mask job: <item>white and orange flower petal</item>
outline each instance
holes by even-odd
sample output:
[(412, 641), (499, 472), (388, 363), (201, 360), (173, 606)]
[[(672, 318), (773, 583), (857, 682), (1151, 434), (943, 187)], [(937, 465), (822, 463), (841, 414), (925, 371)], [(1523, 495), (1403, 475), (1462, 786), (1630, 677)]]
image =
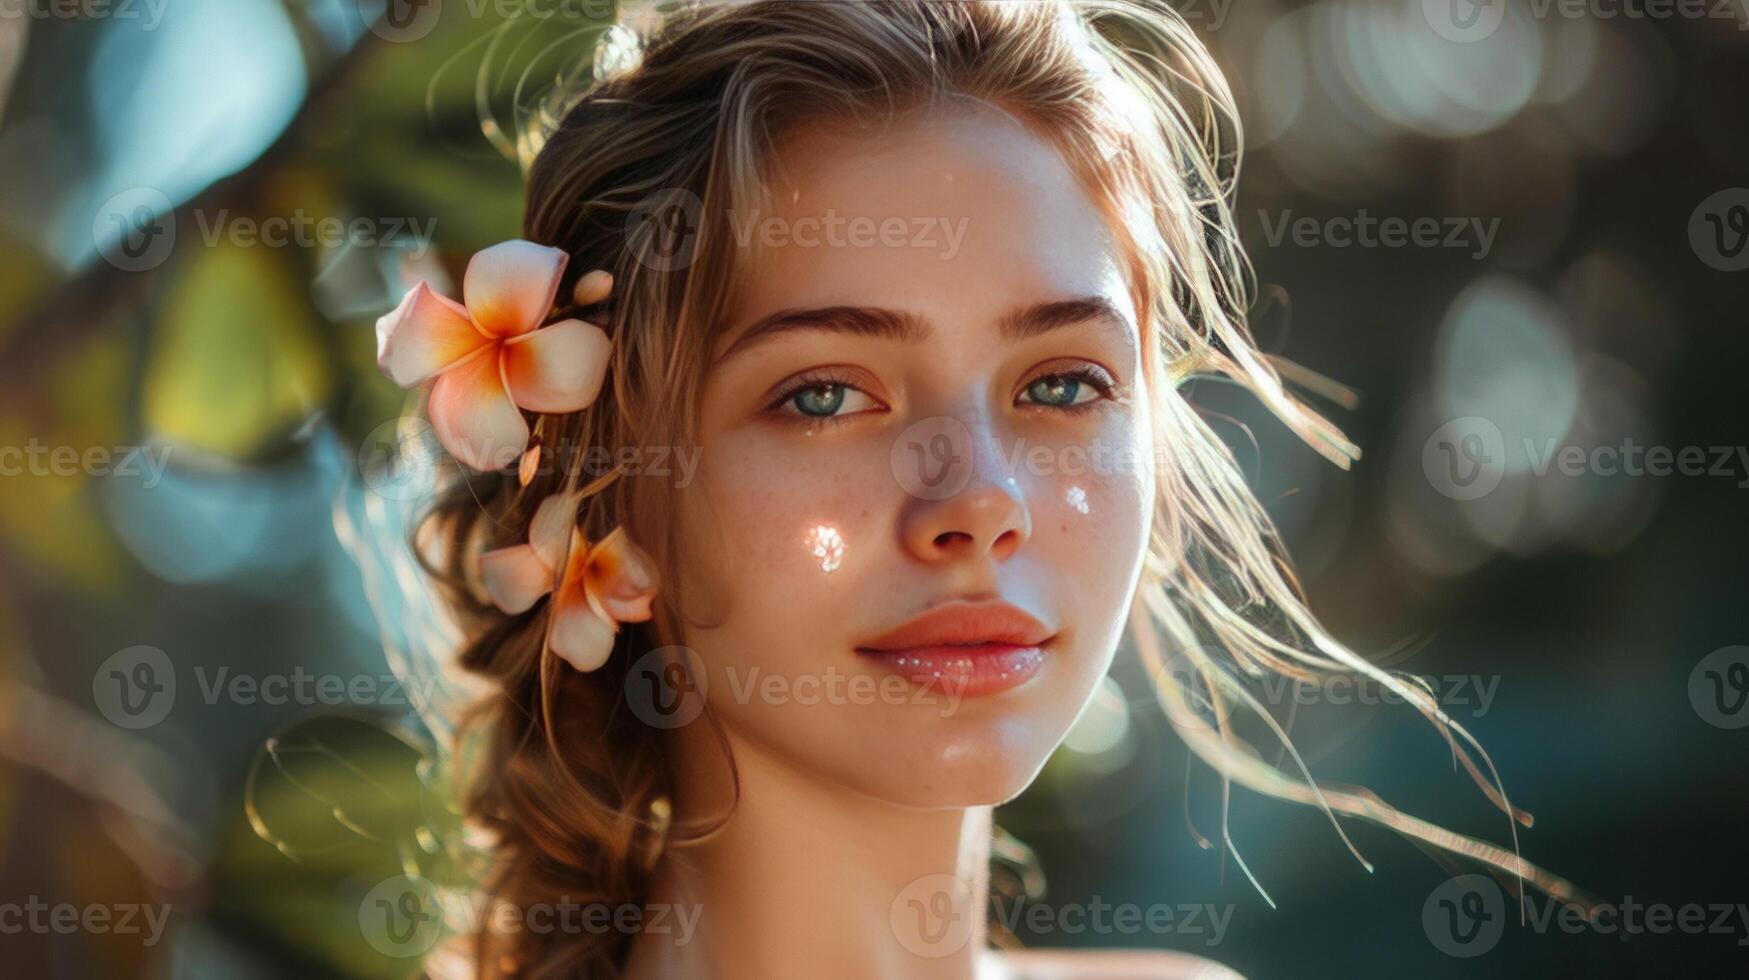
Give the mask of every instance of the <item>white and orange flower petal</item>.
[(475, 324), (484, 334), (502, 339), (520, 335), (536, 329), (551, 310), (568, 256), (563, 250), (517, 239), (497, 244), (474, 254), (465, 273), (463, 288), (465, 304)]
[(520, 411), (511, 401), (503, 383), (497, 348), (496, 344), (440, 374), (431, 392), (427, 411), (439, 442), (457, 459), (476, 470), (493, 471), (501, 469), (517, 459), (526, 449), (529, 437), (528, 427)]
[(487, 552), (480, 556), (480, 575), (487, 595), (498, 608), (509, 614), (519, 614), (530, 608), (553, 587), (554, 568), (545, 562), (531, 544), (521, 544)]
[(633, 543), (622, 528), (616, 528), (589, 551), (584, 574), (585, 589), (591, 605), (599, 614), (618, 622), (640, 622), (652, 618), (652, 606), (659, 582), (655, 563), (647, 553)]
[(557, 493), (549, 496), (539, 505), (531, 521), (529, 539), (531, 545), (549, 569), (556, 570), (563, 559), (569, 567), (576, 559), (567, 559), (564, 550), (567, 541), (571, 541), (573, 552), (587, 552), (587, 544), (575, 522), (582, 497), (576, 493)]
[(617, 630), (614, 624), (603, 619), (591, 609), (580, 587), (571, 590), (561, 589), (561, 597), (555, 600), (548, 635), (548, 644), (553, 652), (564, 658), (576, 669), (583, 672), (593, 671), (603, 665), (611, 655)]
[(580, 411), (594, 401), (600, 390), (607, 372), (610, 341), (608, 335), (599, 326), (579, 320), (565, 320), (513, 338), (504, 345), (505, 374), (513, 401), (520, 407), (534, 412), (559, 413)]
[(403, 388), (415, 386), (476, 351), (490, 342), (473, 324), (465, 307), (435, 292), (423, 281), (413, 287), (394, 310), (377, 319), (378, 365), (390, 379)]

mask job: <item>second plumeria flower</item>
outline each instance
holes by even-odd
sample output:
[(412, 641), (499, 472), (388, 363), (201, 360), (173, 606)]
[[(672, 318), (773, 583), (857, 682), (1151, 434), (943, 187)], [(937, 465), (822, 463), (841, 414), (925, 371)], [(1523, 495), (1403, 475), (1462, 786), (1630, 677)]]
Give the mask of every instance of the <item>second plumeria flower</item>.
[(528, 542), (486, 552), (481, 556), (479, 569), (485, 590), (495, 606), (512, 615), (523, 613), (549, 593), (554, 595), (546, 635), (547, 646), (579, 671), (593, 671), (609, 658), (620, 623), (649, 621), (659, 578), (652, 558), (630, 540), (623, 528), (616, 528), (598, 542), (590, 542), (575, 522), (581, 499), (577, 493), (553, 494), (540, 503), (531, 521)]
[(394, 383), (408, 389), (435, 378), (427, 409), (437, 440), (458, 460), (479, 471), (501, 470), (526, 451), (530, 433), (522, 412), (559, 413), (581, 411), (598, 396), (607, 370), (610, 339), (600, 326), (573, 318), (541, 327), (552, 307), (569, 256), (564, 251), (523, 240), (510, 240), (473, 255), (463, 281), (464, 304), (435, 293), (423, 280), (411, 289), (396, 309), (377, 320), (378, 365)]

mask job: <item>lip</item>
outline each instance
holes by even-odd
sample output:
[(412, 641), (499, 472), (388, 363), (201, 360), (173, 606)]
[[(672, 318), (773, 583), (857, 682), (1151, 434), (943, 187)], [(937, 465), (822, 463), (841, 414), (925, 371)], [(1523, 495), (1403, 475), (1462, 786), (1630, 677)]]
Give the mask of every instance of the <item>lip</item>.
[(954, 602), (937, 605), (911, 620), (856, 647), (856, 653), (879, 663), (894, 674), (922, 687), (934, 686), (955, 697), (978, 697), (1016, 688), (1041, 672), (1047, 657), (1046, 647), (1056, 631), (1020, 608), (1005, 602)]

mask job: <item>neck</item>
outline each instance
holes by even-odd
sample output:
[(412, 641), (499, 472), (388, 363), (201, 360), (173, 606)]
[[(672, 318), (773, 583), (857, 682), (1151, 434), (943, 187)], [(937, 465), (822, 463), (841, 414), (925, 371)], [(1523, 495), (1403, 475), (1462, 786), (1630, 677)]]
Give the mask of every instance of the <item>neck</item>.
[[(739, 739), (732, 741), (742, 791), (727, 826), (703, 843), (669, 849), (657, 867), (648, 901), (677, 926), (663, 935), (647, 930), (636, 937), (627, 966), (627, 980), (661, 977), (757, 978), (820, 977), (972, 980), (977, 974), (985, 933), (991, 810), (987, 807), (923, 810), (895, 806), (828, 782)], [(721, 775), (676, 772), (675, 823), (705, 820), (729, 808), (730, 794)], [(689, 934), (677, 923), (695, 923)]]

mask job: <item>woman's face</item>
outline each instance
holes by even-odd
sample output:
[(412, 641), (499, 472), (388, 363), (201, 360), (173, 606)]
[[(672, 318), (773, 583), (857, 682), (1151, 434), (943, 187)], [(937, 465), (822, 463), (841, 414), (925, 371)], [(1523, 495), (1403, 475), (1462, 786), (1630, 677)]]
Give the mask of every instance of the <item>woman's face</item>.
[[(730, 731), (734, 748), (895, 803), (926, 807), (995, 804), (1018, 794), (1039, 771), (1109, 667), (1137, 580), (1153, 503), (1152, 439), (1137, 320), (1115, 242), (1098, 209), (1051, 145), (993, 109), (947, 109), (877, 135), (815, 129), (780, 146), (772, 212), (738, 220), (759, 272), (719, 343), (703, 396), (700, 469), (681, 516), (686, 587), (712, 598), (710, 626), (689, 626), (682, 639), (707, 669), (708, 702)], [(936, 618), (907, 635), (898, 629), (932, 608)]]

